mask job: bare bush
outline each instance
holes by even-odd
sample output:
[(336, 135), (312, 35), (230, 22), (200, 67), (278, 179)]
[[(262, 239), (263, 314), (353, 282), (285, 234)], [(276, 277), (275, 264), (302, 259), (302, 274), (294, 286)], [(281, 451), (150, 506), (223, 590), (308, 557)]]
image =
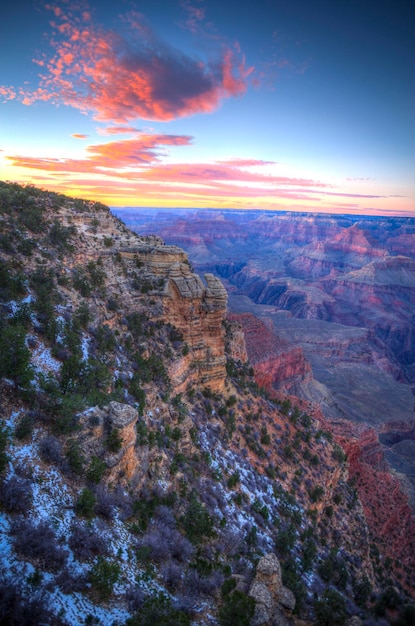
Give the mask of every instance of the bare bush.
[(71, 574), (65, 567), (58, 575), (54, 580), (54, 585), (58, 586), (61, 591), (66, 594), (71, 594), (79, 592), (84, 592), (87, 584), (87, 576), (83, 574)]
[(194, 552), (194, 547), (179, 531), (168, 524), (162, 523), (157, 520), (150, 525), (149, 529), (140, 542), (142, 546), (149, 549), (151, 559), (159, 563), (165, 562), (173, 558), (182, 562), (187, 562)]
[(84, 523), (76, 522), (71, 525), (71, 534), (69, 540), (69, 546), (75, 554), (76, 558), (82, 561), (85, 561), (99, 555), (103, 555), (107, 554), (106, 542), (104, 540), (95, 530)]
[(114, 496), (113, 492), (110, 492), (107, 488), (102, 485), (98, 485), (94, 490), (95, 498), (96, 496), (95, 512), (103, 517), (108, 519), (112, 519), (115, 514), (115, 510), (117, 506), (117, 500)]
[(51, 435), (42, 439), (39, 444), (39, 449), (42, 460), (48, 463), (57, 465), (58, 467), (62, 466), (64, 461), (62, 453), (62, 448), (61, 444), (57, 438)]
[(32, 497), (32, 490), (30, 481), (14, 476), (4, 483), (1, 488), (1, 498), (4, 508), (9, 512), (26, 512), (30, 506)]
[(185, 585), (187, 592), (190, 596), (196, 597), (202, 595), (212, 595), (221, 587), (224, 581), (224, 576), (221, 572), (215, 571), (207, 576), (202, 576), (197, 570), (190, 568), (186, 574)]
[(43, 567), (47, 570), (52, 571), (60, 569), (64, 566), (67, 554), (57, 543), (54, 531), (46, 522), (41, 522), (36, 525), (32, 521), (21, 519), (12, 521), (11, 532), (14, 538), (14, 546), (16, 551), (22, 556), (42, 563)]
[(167, 588), (171, 591), (176, 591), (178, 588), (183, 577), (183, 567), (171, 561), (164, 564), (161, 570), (162, 579)]
[(141, 608), (147, 595), (143, 589), (139, 587), (131, 587), (126, 593), (126, 598), (129, 609), (131, 612), (135, 612)]
[(55, 623), (52, 616), (45, 607), (40, 597), (29, 598), (11, 584), (4, 583), (0, 585), (0, 623), (9, 626), (32, 626), (35, 624), (48, 624)]

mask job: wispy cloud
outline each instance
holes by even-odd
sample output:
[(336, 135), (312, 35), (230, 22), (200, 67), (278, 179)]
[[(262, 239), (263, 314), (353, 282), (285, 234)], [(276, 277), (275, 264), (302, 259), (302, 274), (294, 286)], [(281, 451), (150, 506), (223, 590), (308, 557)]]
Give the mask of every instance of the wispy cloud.
[(180, 3), (181, 7), (184, 9), (186, 16), (185, 20), (179, 24), (186, 29), (193, 33), (196, 33), (200, 31), (205, 20), (206, 14), (205, 9), (202, 5), (203, 0), (197, 0), (191, 3), (190, 0), (182, 0)]
[(70, 135), (72, 136), (71, 137), (82, 140), (86, 139), (90, 136), (88, 134), (74, 133)]
[(138, 134), (135, 138), (109, 142), (104, 144), (89, 145), (86, 149), (86, 159), (56, 158), (40, 158), (20, 156), (8, 156), (7, 159), (15, 166), (33, 169), (42, 169), (46, 171), (75, 172), (96, 172), (101, 174), (109, 172), (115, 176), (122, 174), (124, 168), (141, 167), (150, 163), (158, 163), (161, 157), (165, 155), (165, 146), (189, 145), (193, 139), (189, 136), (181, 135)]
[(112, 127), (108, 127), (98, 130), (99, 134), (107, 135), (128, 134), (140, 132), (138, 128), (130, 126), (114, 126)]
[[(53, 53), (37, 60), (41, 72), (39, 86), (33, 90), (21, 88), (18, 92), (8, 87), (1, 87), (0, 94), (7, 99), (18, 98), (25, 104), (30, 105), (39, 100), (68, 105), (85, 112), (92, 112), (96, 120), (122, 124), (138, 119), (166, 121), (199, 113), (209, 113), (218, 108), (224, 99), (244, 94), (253, 68), (247, 66), (243, 55), (238, 46), (216, 46), (216, 57), (207, 59), (185, 53), (160, 40), (145, 22), (141, 14), (132, 12), (122, 17), (122, 28), (118, 31), (105, 29), (95, 23), (86, 7), (80, 8), (74, 5), (67, 11), (60, 7), (47, 5), (47, 9), (53, 12), (53, 36), (51, 42)], [(193, 9), (188, 5), (194, 20), (202, 19), (202, 10)]]

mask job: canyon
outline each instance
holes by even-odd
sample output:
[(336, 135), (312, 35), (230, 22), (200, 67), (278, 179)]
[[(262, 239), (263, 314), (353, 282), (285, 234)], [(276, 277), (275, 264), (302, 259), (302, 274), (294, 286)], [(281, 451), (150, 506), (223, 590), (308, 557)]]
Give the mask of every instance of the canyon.
[(229, 318), (239, 321), (245, 334), (248, 357), (254, 369), (257, 382), (277, 397), (289, 393), (319, 407), (324, 421), (347, 452), (350, 470), (365, 508), (370, 531), (385, 548), (389, 558), (404, 563), (415, 556), (415, 547), (409, 538), (413, 536), (415, 513), (415, 452), (414, 441), (415, 413), (415, 219), (407, 218), (337, 216), (251, 211), (166, 211), (127, 209), (118, 212), (130, 227), (141, 232), (156, 232), (168, 242), (182, 246), (197, 271), (210, 271), (222, 279), (228, 293)]
[[(190, 235), (197, 261), (173, 241), (165, 242), (152, 223), (139, 234), (131, 231), (103, 205), (8, 183), (0, 183), (0, 394), (2, 415), (0, 421), (0, 619), (3, 623), (68, 625), (117, 623), (131, 626), (164, 623), (222, 626), (239, 623), (297, 626), (321, 625), (321, 615), (337, 613), (341, 624), (389, 624), (411, 613), (415, 585), (413, 516), (410, 504), (414, 426), (404, 413), (397, 411), (393, 422), (366, 408), (364, 398), (349, 407), (347, 397), (335, 396), (327, 373), (341, 367), (340, 379), (348, 367), (379, 374), (380, 390), (385, 379), (410, 391), (410, 343), (391, 348), (375, 328), (332, 322), (325, 318), (297, 317), (266, 296), (267, 285), (247, 296), (235, 283), (250, 263), (248, 286), (263, 279), (262, 266), (281, 272), (289, 250), (263, 260), (257, 240), (254, 256), (250, 217), (242, 214), (240, 223), (205, 213), (207, 238), (193, 229)], [(308, 287), (314, 302), (337, 302), (334, 288), (329, 295), (306, 278), (296, 278), (296, 289)], [(399, 267), (387, 263), (388, 281), (399, 279), (410, 287), (410, 263), (402, 276)], [(362, 254), (362, 236), (353, 250), (369, 264), (385, 260), (382, 253)], [(291, 230), (301, 245), (310, 238), (303, 224)], [(238, 248), (231, 258), (233, 235), (252, 257), (243, 259)], [(401, 255), (409, 234), (397, 235), (394, 249)], [(282, 273), (270, 288), (271, 299), (285, 295), (278, 287)], [(223, 250), (221, 260), (211, 258), (211, 245)], [(326, 230), (334, 238), (339, 230), (329, 219)], [(180, 219), (180, 236), (185, 238), (186, 220)], [(271, 229), (260, 224), (264, 243)], [(409, 310), (403, 295), (402, 321)]]

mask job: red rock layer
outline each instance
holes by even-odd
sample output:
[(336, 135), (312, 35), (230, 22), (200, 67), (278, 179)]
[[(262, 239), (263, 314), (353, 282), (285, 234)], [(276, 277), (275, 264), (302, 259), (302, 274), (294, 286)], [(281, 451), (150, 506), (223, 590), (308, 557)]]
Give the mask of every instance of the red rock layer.
[[(389, 567), (399, 577), (404, 588), (415, 597), (415, 521), (408, 497), (397, 477), (392, 474), (384, 456), (384, 450), (375, 430), (349, 423), (338, 424), (334, 426), (335, 437), (343, 447), (348, 457), (350, 478), (355, 480), (357, 492), (363, 505), (370, 534), (380, 550), (381, 556), (380, 566), (385, 567), (385, 576)], [(386, 566), (384, 559), (388, 556), (390, 560)]]
[(309, 364), (305, 361), (302, 348), (293, 346), (273, 333), (263, 322), (250, 313), (243, 314), (230, 314), (229, 319), (238, 321), (241, 325), (244, 333), (248, 358), (254, 369), (255, 379), (259, 386), (270, 390), (274, 388), (281, 390), (288, 390), (295, 379), (303, 380), (312, 373)]

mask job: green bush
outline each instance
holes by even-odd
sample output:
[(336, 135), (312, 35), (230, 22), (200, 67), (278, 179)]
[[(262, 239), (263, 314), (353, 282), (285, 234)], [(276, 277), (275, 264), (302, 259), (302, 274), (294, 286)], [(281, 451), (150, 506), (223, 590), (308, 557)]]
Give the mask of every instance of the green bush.
[(120, 451), (122, 447), (122, 438), (119, 429), (114, 427), (110, 431), (106, 440), (106, 445), (108, 450), (113, 453), (116, 453)]
[(87, 479), (91, 482), (97, 484), (100, 482), (107, 468), (106, 464), (97, 456), (93, 456), (87, 472)]
[(14, 382), (15, 388), (21, 387), (25, 388), (29, 387), (33, 376), (33, 372), (30, 366), (31, 354), (25, 343), (26, 337), (26, 330), (21, 324), (15, 325), (6, 325), (0, 326), (0, 352), (1, 356), (0, 363), (0, 377), (5, 377), (10, 379)]
[(164, 594), (160, 594), (146, 598), (138, 613), (126, 621), (126, 626), (190, 626), (190, 618), (185, 612), (174, 608), (170, 599)]
[(16, 425), (14, 433), (16, 438), (19, 440), (23, 440), (27, 438), (32, 435), (34, 421), (32, 415), (25, 413), (20, 419)]
[(98, 557), (98, 560), (91, 570), (89, 576), (90, 581), (92, 588), (98, 595), (101, 600), (105, 601), (109, 599), (113, 591), (113, 587), (119, 578), (121, 569), (118, 563), (112, 562), (102, 557)]
[(249, 626), (252, 620), (255, 610), (255, 600), (237, 589), (225, 597), (225, 599), (219, 610), (219, 622), (220, 626)]
[(84, 463), (85, 465), (85, 459), (81, 453), (79, 446), (75, 441), (70, 441), (66, 452), (66, 456), (68, 460), (71, 469), (75, 474), (80, 475), (83, 473)]
[(205, 538), (213, 537), (215, 534), (213, 523), (213, 519), (206, 509), (197, 498), (196, 494), (193, 492), (190, 498), (188, 507), (185, 513), (180, 519), (181, 525), (187, 538), (196, 545), (202, 543)]
[(228, 487), (230, 488), (234, 488), (240, 481), (240, 476), (239, 472), (236, 471), (230, 476), (227, 482)]
[(77, 514), (88, 519), (92, 519), (94, 516), (94, 508), (96, 503), (96, 499), (94, 493), (88, 488), (84, 488), (81, 492), (76, 505), (76, 510)]
[(346, 604), (342, 595), (334, 589), (326, 589), (321, 598), (316, 601), (314, 606), (316, 618), (315, 622), (316, 626), (341, 626), (345, 624), (347, 617)]

